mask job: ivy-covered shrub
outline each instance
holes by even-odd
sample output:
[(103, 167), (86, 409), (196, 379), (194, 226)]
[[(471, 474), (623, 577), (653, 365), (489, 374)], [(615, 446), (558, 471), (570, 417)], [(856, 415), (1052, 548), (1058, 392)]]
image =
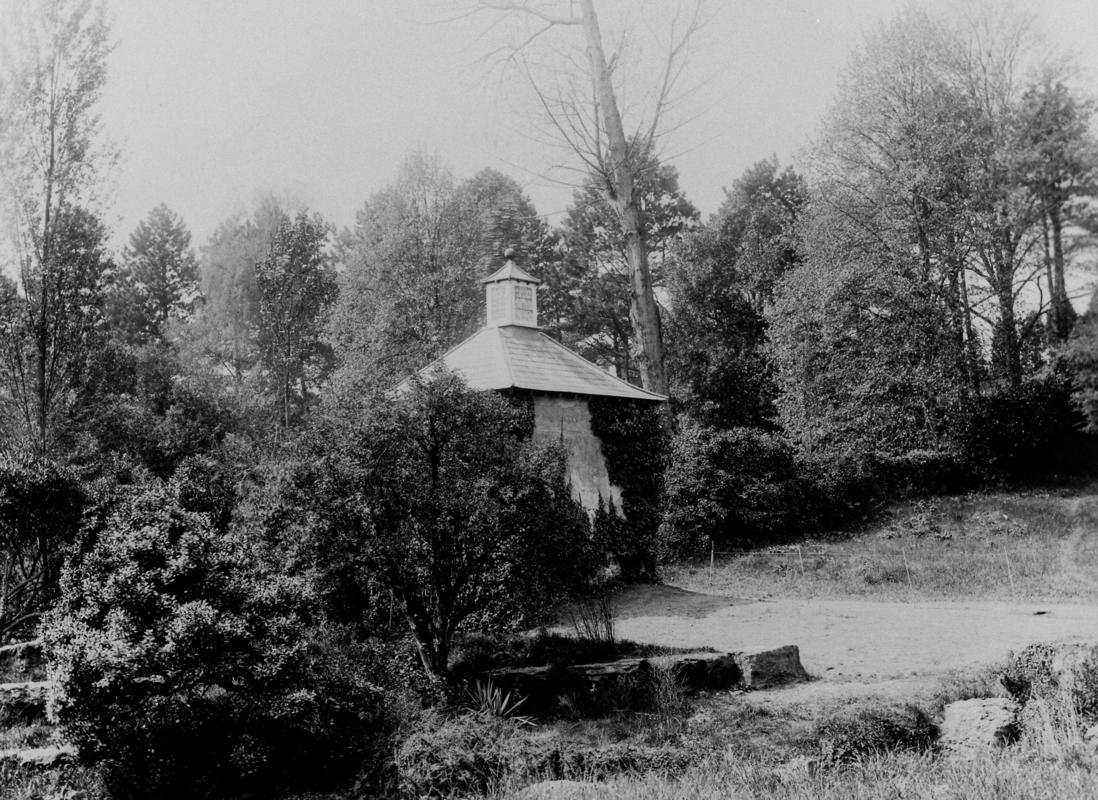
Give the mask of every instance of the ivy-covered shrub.
[(592, 397), (588, 400), (592, 431), (601, 444), (610, 483), (621, 488), (623, 521), (610, 507), (600, 509), (595, 519), (595, 539), (620, 565), (622, 578), (627, 581), (643, 581), (656, 577), (663, 470), (667, 453), (667, 437), (662, 423), (660, 403), (607, 397)]
[(347, 783), (384, 748), (389, 727), (383, 696), (352, 659), (345, 658), (306, 625), (309, 604), (304, 581), (261, 573), (248, 549), (237, 537), (217, 530), (206, 514), (187, 509), (180, 496), (183, 484), (155, 485), (118, 505), (99, 530), (89, 532), (84, 555), (65, 568), (60, 601), (44, 625), (44, 639), (57, 689), (52, 701), (64, 735), (78, 747), (81, 759), (97, 768), (113, 798), (133, 797), (270, 796), (277, 791), (331, 789)]
[(790, 445), (777, 435), (754, 428), (714, 429), (687, 423), (672, 441), (664, 481), (664, 510), (660, 532), (669, 556), (695, 554), (707, 549), (711, 542), (719, 546), (742, 546), (775, 540), (803, 528), (805, 524), (806, 494), (800, 468)]
[(1076, 447), (1084, 422), (1077, 408), (1072, 404), (1070, 384), (1061, 377), (1051, 376), (1044, 379), (1027, 381), (1017, 388), (1007, 388), (973, 401), (955, 428), (954, 435), (970, 468), (983, 477), (1013, 479), (1036, 478), (1073, 468), (1071, 457), (1080, 449)]

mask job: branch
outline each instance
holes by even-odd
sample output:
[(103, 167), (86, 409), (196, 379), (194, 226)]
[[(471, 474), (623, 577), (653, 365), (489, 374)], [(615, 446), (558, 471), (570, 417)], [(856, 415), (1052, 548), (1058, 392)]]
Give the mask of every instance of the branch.
[(549, 27), (560, 25), (581, 25), (581, 19), (574, 17), (555, 17), (520, 2), (492, 2), (488, 0), (482, 0), (482, 5), (487, 8), (498, 11), (505, 12), (515, 11), (525, 13), (540, 19), (547, 23)]

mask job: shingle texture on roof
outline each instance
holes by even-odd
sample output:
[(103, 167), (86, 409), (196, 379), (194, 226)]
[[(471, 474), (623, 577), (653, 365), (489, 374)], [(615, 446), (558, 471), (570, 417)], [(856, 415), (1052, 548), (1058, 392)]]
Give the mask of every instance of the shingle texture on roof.
[(664, 397), (628, 383), (606, 372), (536, 329), (522, 326), (484, 327), (422, 371), (423, 374), (439, 363), (461, 375), (469, 386), (476, 389), (493, 390), (515, 388), (546, 392), (663, 401)]
[(483, 284), (508, 280), (517, 280), (541, 285), (541, 281), (523, 270), (516, 265), (513, 260), (509, 260), (499, 270), (480, 281)]

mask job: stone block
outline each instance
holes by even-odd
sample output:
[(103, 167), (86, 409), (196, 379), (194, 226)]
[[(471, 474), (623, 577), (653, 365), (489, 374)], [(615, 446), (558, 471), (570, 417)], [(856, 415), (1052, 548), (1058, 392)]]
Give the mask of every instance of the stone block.
[(959, 700), (946, 706), (943, 719), (939, 729), (939, 746), (945, 751), (962, 757), (973, 758), (983, 753), (1003, 747), (1016, 741), (1019, 735), (1018, 706), (1014, 701), (1003, 698)]
[(22, 724), (45, 719), (48, 693), (54, 682), (49, 681), (25, 681), (21, 682), (0, 683), (0, 720), (4, 720), (7, 724), (17, 723)]
[(734, 660), (741, 673), (741, 685), (745, 688), (759, 689), (809, 681), (809, 677), (799, 658), (799, 648), (795, 645), (787, 645), (775, 649), (737, 652), (732, 654)]
[(693, 652), (688, 653), (652, 657), (648, 659), (654, 668), (672, 670), (686, 691), (731, 689), (740, 683), (741, 672), (733, 653)]

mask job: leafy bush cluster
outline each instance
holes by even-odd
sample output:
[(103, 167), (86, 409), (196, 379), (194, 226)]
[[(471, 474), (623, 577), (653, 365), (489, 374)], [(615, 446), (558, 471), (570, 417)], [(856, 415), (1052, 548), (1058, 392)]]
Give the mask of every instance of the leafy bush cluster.
[(1057, 646), (1045, 643), (1034, 643), (1011, 655), (1002, 673), (1001, 682), (1015, 700), (1024, 706), (1031, 700), (1062, 702), (1089, 724), (1098, 721), (1098, 657), (1084, 645), (1074, 657), (1057, 658)]
[(989, 478), (1031, 479), (1064, 472), (1080, 465), (1071, 463), (1080, 450), (1080, 432), (1084, 423), (1083, 417), (1072, 403), (1071, 384), (1062, 377), (1052, 376), (1046, 379), (1028, 381), (1013, 389), (1007, 389), (975, 400), (957, 425), (954, 433), (967, 466), (979, 475)]
[(278, 550), (290, 553), (290, 570), (315, 576), (328, 617), (366, 629), (381, 597), (392, 598), (397, 613), (405, 617), (427, 670), (443, 676), (448, 670), (451, 641), (462, 628), (511, 629), (532, 623), (550, 603), (585, 587), (602, 559), (590, 537), (586, 516), (574, 501), (566, 481), (565, 455), (559, 446), (531, 441), (525, 434), (521, 409), (496, 395), (469, 391), (456, 376), (443, 374), (416, 384), (399, 403), (383, 403), (318, 430), (299, 462), (275, 490), (277, 513), (262, 521), (266, 537)]
[(308, 592), (300, 580), (263, 573), (243, 540), (216, 526), (208, 515), (189, 502), (197, 495), (183, 480), (145, 489), (120, 502), (101, 527), (86, 532), (83, 556), (68, 566), (62, 580), (62, 597), (43, 628), (47, 650), (58, 689), (54, 702), (57, 718), (85, 761), (98, 764), (106, 787), (113, 797), (263, 796), (287, 788), (326, 788), (347, 782), (383, 743), (388, 725), (382, 693), (349, 661), (325, 644), (308, 625)]
[(751, 544), (773, 539), (802, 525), (798, 515), (803, 513), (805, 486), (793, 449), (778, 435), (754, 428), (708, 429), (688, 423), (673, 440), (670, 448), (664, 489), (665, 505), (661, 529), (663, 541), (670, 554), (696, 553), (708, 548), (710, 542)]
[(850, 714), (840, 715), (826, 721), (816, 728), (815, 737), (819, 744), (823, 763), (828, 766), (838, 766), (851, 763), (865, 757), (896, 750), (927, 751), (933, 746), (938, 734), (938, 729), (926, 713), (914, 705), (898, 709), (863, 709)]

